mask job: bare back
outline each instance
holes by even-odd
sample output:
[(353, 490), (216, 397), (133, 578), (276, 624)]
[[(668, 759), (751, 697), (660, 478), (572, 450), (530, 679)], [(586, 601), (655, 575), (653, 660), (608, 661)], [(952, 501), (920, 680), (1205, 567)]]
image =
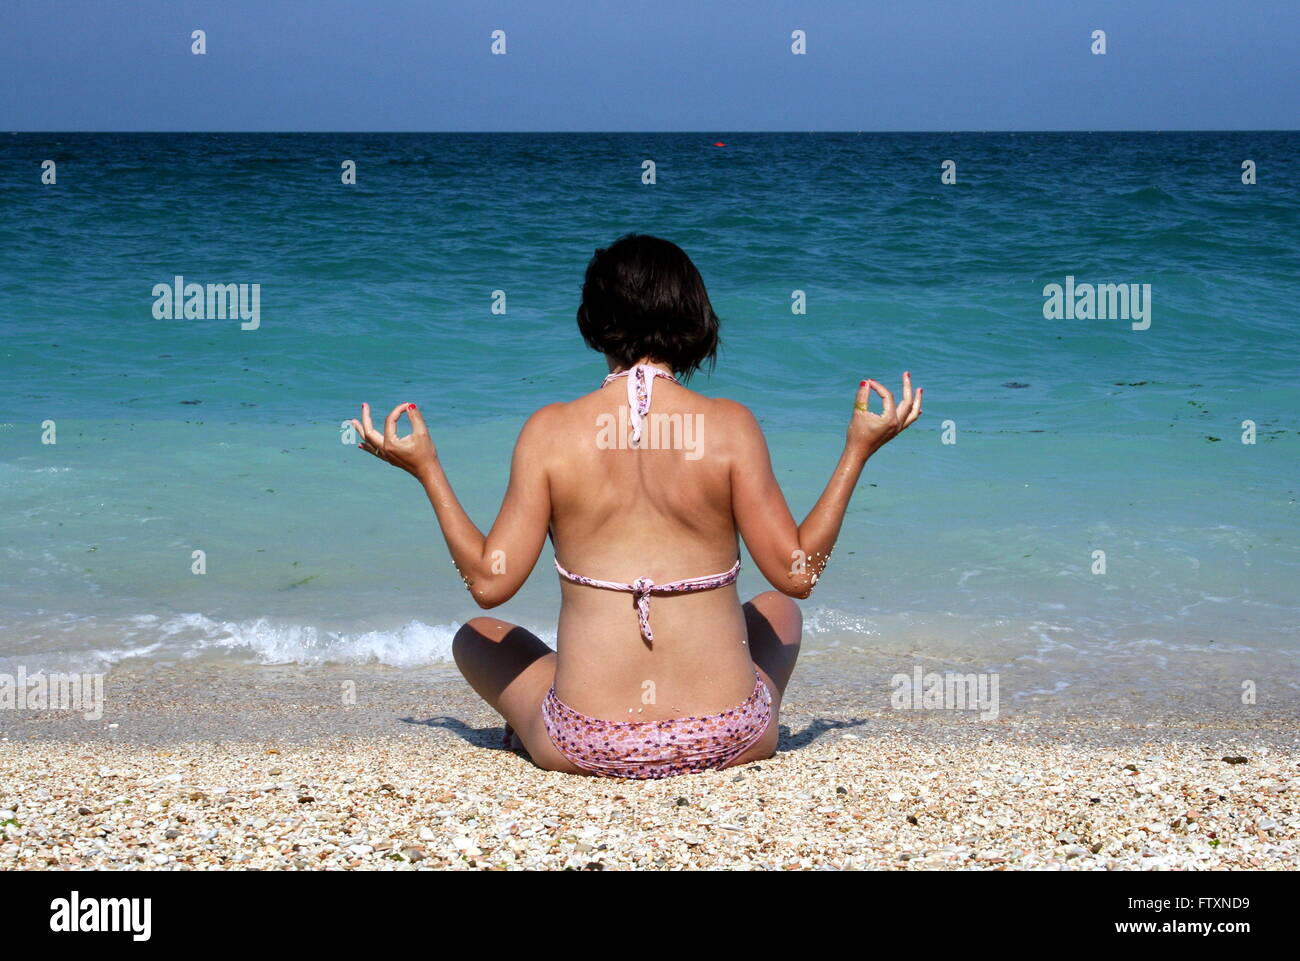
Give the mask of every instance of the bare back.
[[(737, 561), (738, 541), (732, 501), (733, 452), (727, 440), (735, 431), (738, 405), (704, 397), (672, 381), (660, 380), (637, 449), (628, 443), (628, 397), (624, 381), (614, 381), (575, 401), (549, 407), (543, 426), (544, 467), (550, 488), (552, 536), (558, 561), (572, 572), (601, 579), (630, 582), (645, 576), (658, 583), (726, 571)], [(649, 720), (720, 711), (740, 702), (753, 690), (754, 674), (739, 597), (734, 585), (693, 593), (653, 597), (650, 610), (654, 642), (642, 638), (631, 595), (561, 581), (562, 601), (558, 627), (557, 695), (574, 709), (600, 718)]]

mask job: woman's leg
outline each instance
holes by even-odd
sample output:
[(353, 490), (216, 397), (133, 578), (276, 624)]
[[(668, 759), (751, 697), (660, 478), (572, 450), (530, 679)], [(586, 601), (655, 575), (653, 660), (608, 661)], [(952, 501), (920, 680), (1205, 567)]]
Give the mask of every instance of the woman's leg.
[(541, 705), (554, 680), (556, 653), (528, 630), (495, 618), (477, 616), (462, 626), (453, 639), (453, 656), (460, 671), (474, 689), (515, 731), (535, 764), (548, 770), (584, 773), (560, 754), (551, 741), (542, 720)]
[(775, 753), (779, 736), (779, 712), (783, 695), (797, 661), (802, 635), (802, 614), (797, 604), (790, 598), (775, 591), (769, 591), (758, 595), (743, 606), (748, 632), (748, 643), (755, 668), (771, 692), (771, 720), (767, 730), (759, 740), (728, 766), (733, 766), (771, 757)]

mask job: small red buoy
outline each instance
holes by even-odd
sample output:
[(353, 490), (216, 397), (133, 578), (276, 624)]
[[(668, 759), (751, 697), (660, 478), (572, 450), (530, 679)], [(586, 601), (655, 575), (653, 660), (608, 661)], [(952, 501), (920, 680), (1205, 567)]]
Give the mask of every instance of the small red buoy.
[(716, 147), (724, 147), (727, 145), (723, 142), (719, 141), (712, 144)]

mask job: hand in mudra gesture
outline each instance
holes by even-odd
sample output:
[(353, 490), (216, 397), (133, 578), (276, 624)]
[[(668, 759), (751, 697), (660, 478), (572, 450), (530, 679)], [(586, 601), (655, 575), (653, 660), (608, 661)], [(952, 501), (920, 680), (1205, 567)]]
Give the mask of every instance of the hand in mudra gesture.
[[(403, 403), (394, 408), (386, 418), (382, 435), (372, 424), (369, 404), (362, 404), (362, 421), (354, 419), (350, 422), (364, 440), (358, 447), (406, 471), (419, 479), (437, 462), (437, 452), (422, 415), (414, 403)], [(412, 429), (411, 434), (400, 438), (397, 433), (398, 421), (403, 413), (407, 413)]]
[[(901, 403), (896, 404), (894, 395), (880, 383), (870, 379), (861, 382), (855, 399), (854, 410), (847, 433), (848, 446), (870, 455), (917, 420), (921, 414), (923, 389), (913, 390), (909, 371), (903, 374), (903, 394)], [(883, 403), (883, 411), (878, 414), (869, 410), (869, 401), (873, 392), (879, 395)]]

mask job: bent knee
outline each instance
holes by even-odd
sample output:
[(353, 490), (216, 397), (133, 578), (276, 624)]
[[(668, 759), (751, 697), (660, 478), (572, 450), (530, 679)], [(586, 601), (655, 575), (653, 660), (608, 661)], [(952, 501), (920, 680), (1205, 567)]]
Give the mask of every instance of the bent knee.
[(499, 640), (515, 626), (494, 617), (481, 616), (472, 618), (463, 624), (457, 633), (457, 637), (463, 634), (471, 634), (489, 638), (493, 640)]
[(453, 638), (452, 645), (453, 657), (458, 659), (467, 649), (481, 645), (485, 642), (500, 642), (513, 626), (506, 622), (490, 617), (474, 617), (464, 623), (457, 631)]
[(774, 590), (770, 590), (756, 595), (749, 604), (767, 620), (785, 644), (800, 644), (802, 631), (802, 611), (796, 602), (788, 596)]

